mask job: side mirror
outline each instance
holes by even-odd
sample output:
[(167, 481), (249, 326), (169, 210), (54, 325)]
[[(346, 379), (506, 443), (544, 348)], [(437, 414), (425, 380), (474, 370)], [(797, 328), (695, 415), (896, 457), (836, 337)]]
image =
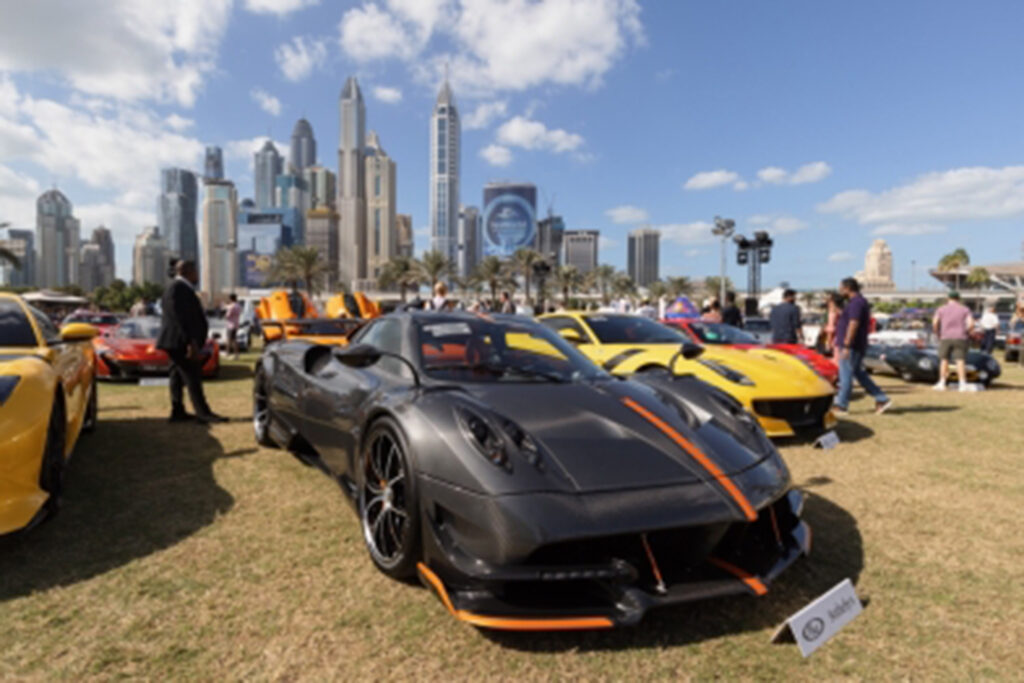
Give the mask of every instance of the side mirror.
[(584, 343), (584, 339), (577, 330), (570, 328), (563, 328), (558, 330), (558, 334), (565, 340), (572, 344), (577, 345)]
[(92, 325), (85, 323), (71, 323), (61, 328), (60, 335), (62, 342), (80, 342), (89, 341), (100, 334), (98, 329)]
[(691, 360), (696, 359), (704, 353), (704, 347), (695, 343), (686, 340), (681, 346), (680, 353), (684, 359)]
[(335, 351), (335, 357), (343, 364), (349, 367), (356, 368), (365, 368), (373, 365), (380, 360), (382, 354), (379, 350), (372, 346), (367, 344), (355, 344)]

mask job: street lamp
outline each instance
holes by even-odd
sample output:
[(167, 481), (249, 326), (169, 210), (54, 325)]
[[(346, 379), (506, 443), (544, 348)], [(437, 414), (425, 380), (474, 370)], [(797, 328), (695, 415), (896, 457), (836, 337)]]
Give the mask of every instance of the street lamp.
[(748, 292), (747, 315), (756, 314), (749, 309), (753, 308), (756, 312), (756, 303), (752, 305), (751, 301), (756, 302), (760, 293), (761, 271), (761, 265), (769, 262), (773, 241), (766, 231), (758, 231), (754, 233), (753, 239), (749, 239), (742, 235), (738, 235), (733, 239), (737, 246), (737, 264), (748, 266)]
[(715, 215), (712, 231), (714, 235), (721, 237), (720, 274), (720, 288), (719, 305), (725, 306), (726, 288), (726, 245), (728, 240), (734, 232), (735, 228), (735, 221), (731, 219), (724, 219)]

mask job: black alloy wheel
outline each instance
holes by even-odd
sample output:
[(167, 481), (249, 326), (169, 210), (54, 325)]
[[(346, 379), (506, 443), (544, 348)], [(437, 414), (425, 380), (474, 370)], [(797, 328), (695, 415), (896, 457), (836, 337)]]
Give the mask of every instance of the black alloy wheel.
[(420, 521), (414, 476), (409, 464), (404, 442), (395, 423), (387, 417), (374, 424), (365, 440), (360, 460), (359, 509), (364, 538), (369, 553), (375, 565), (384, 573), (394, 578), (405, 579), (413, 576), (420, 557)]
[(279, 447), (270, 435), (270, 420), (271, 422), (266, 372), (261, 364), (256, 370), (253, 387), (253, 426), (255, 439), (259, 445), (269, 448), (275, 448)]
[(47, 430), (47, 436), (42, 457), (40, 476), (40, 488), (49, 494), (45, 507), (48, 517), (56, 514), (60, 506), (60, 499), (62, 494), (65, 462), (64, 454), (66, 441), (66, 421), (63, 401), (58, 396), (54, 401), (50, 419)]

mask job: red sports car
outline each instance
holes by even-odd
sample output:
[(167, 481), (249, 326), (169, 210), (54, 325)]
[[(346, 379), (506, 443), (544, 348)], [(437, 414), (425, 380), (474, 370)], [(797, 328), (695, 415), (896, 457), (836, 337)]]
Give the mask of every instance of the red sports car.
[(99, 331), (100, 336), (106, 335), (118, 325), (123, 318), (117, 314), (108, 312), (82, 312), (80, 313), (73, 313), (65, 318), (61, 324), (62, 327), (71, 323), (86, 323), (96, 327)]
[(816, 372), (832, 384), (836, 384), (838, 380), (838, 368), (836, 363), (814, 350), (799, 344), (762, 344), (753, 336), (735, 327), (721, 323), (714, 323), (693, 319), (675, 319), (661, 321), (665, 324), (678, 328), (687, 334), (695, 341), (702, 344), (710, 344), (727, 345), (735, 348), (744, 349), (762, 346), (768, 348), (781, 351), (798, 357)]
[[(94, 338), (93, 342), (96, 355), (96, 375), (102, 379), (136, 379), (140, 377), (168, 375), (170, 367), (170, 360), (167, 354), (155, 346), (161, 323), (158, 317), (137, 317), (125, 319), (106, 336)], [(200, 353), (204, 378), (216, 376), (219, 370), (219, 349), (215, 340), (207, 340)]]

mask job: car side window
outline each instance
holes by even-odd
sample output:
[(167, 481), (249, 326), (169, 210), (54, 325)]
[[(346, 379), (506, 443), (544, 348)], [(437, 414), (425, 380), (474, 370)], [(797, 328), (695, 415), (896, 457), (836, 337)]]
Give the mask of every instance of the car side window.
[[(358, 343), (368, 344), (380, 350), (398, 355), (403, 355), (402, 340), (402, 327), (400, 321), (391, 319), (382, 319), (372, 323), (358, 339)], [(380, 369), (389, 373), (407, 377), (410, 373), (403, 363), (397, 359), (384, 357), (379, 360), (377, 365)]]
[(60, 335), (59, 331), (52, 321), (44, 314), (33, 306), (28, 307), (35, 320), (44, 339), (47, 344), (53, 344), (60, 341)]
[(557, 316), (555, 317), (544, 318), (541, 322), (548, 327), (556, 331), (567, 329), (575, 330), (582, 340), (588, 340), (589, 338), (582, 326), (574, 318), (563, 316)]

